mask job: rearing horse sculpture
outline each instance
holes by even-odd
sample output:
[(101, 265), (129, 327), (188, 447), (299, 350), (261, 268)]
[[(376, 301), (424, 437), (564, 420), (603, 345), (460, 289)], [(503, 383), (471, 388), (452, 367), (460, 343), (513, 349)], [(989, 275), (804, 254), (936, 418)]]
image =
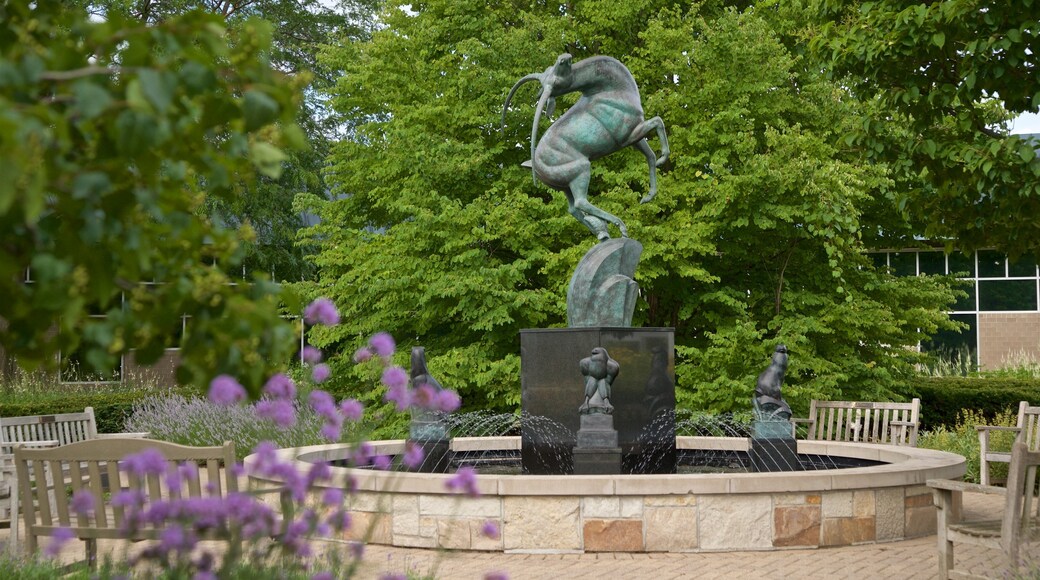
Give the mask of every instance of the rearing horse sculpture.
[[(592, 231), (600, 241), (609, 238), (608, 222), (617, 225), (623, 237), (627, 237), (627, 228), (621, 219), (595, 206), (587, 200), (592, 161), (629, 146), (635, 146), (646, 157), (649, 167), (650, 190), (640, 203), (646, 203), (656, 195), (656, 167), (666, 162), (670, 151), (663, 121), (658, 116), (645, 121), (640, 98), (634, 78), (625, 66), (612, 57), (595, 56), (573, 64), (571, 54), (562, 54), (544, 73), (527, 75), (518, 81), (509, 92), (502, 115), (503, 128), (510, 101), (519, 87), (529, 81), (539, 81), (542, 85), (532, 128), (531, 159), (522, 165), (531, 167), (535, 179), (567, 194), (569, 212)], [(543, 107), (551, 117), (555, 107), (555, 97), (573, 92), (581, 92), (581, 98), (538, 139), (538, 128)], [(661, 144), (661, 156), (657, 157), (645, 139), (655, 129)]]

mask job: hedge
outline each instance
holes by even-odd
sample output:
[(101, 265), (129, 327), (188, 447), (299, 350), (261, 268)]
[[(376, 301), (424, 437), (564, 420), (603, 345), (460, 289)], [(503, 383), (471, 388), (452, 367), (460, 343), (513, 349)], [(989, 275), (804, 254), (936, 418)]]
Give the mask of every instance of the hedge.
[(134, 404), (140, 400), (155, 393), (142, 390), (133, 390), (125, 393), (113, 392), (92, 393), (86, 392), (76, 392), (35, 397), (30, 400), (23, 399), (8, 401), (0, 400), (0, 417), (10, 417), (57, 414), (62, 413), (82, 412), (86, 407), (93, 407), (99, 433), (116, 433), (124, 431), (125, 419), (130, 416)]
[(907, 383), (905, 395), (909, 398), (920, 397), (922, 402), (921, 421), (921, 430), (929, 431), (940, 425), (952, 428), (957, 424), (957, 413), (963, 409), (979, 410), (985, 418), (992, 418), (999, 412), (1010, 408), (1017, 409), (1019, 402), (1025, 400), (1035, 404), (1040, 404), (1040, 380), (1034, 379), (955, 377), (918, 377)]

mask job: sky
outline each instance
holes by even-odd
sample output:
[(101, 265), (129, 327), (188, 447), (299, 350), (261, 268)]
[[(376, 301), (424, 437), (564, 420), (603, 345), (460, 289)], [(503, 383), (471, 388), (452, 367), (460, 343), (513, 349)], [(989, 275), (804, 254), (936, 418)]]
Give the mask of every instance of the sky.
[(1015, 134), (1036, 133), (1040, 133), (1040, 115), (1033, 113), (1025, 113), (1012, 121), (1012, 128), (1011, 132)]

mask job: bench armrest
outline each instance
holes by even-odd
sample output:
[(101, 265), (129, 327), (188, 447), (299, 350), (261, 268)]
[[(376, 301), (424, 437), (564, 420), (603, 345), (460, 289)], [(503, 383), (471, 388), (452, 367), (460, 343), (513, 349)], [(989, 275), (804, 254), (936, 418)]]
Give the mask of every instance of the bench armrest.
[(45, 448), (58, 447), (60, 442), (56, 440), (34, 440), (32, 441), (24, 441), (12, 443), (12, 447), (30, 447), (35, 448), (40, 447)]
[(983, 485), (961, 481), (941, 479), (930, 479), (925, 483), (929, 487), (938, 490), (956, 492), (960, 492), (981, 493), (993, 495), (1006, 495), (1007, 491), (1006, 488), (995, 486)]
[(815, 421), (814, 419), (802, 418), (795, 418), (793, 417), (788, 420), (791, 422), (797, 424), (801, 423), (808, 424), (814, 423)]
[(126, 432), (122, 433), (100, 433), (96, 436), (99, 439), (133, 438), (136, 439), (149, 438), (151, 432)]
[(974, 427), (978, 432), (991, 431), (997, 431), (1018, 432), (1022, 431), (1020, 427), (1000, 426), (978, 425)]
[(889, 424), (891, 426), (900, 426), (915, 427), (919, 424), (911, 421), (890, 421)]

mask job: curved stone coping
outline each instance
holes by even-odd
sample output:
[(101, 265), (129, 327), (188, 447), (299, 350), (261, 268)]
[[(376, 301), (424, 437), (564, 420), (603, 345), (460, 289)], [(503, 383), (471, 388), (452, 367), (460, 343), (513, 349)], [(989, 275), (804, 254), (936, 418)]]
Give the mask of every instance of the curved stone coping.
[[(798, 441), (798, 453), (881, 461), (883, 465), (814, 471), (767, 473), (635, 475), (572, 475), (568, 476), (483, 474), (477, 478), (477, 487), (483, 496), (626, 496), (712, 494), (749, 494), (870, 489), (924, 485), (928, 479), (957, 479), (966, 473), (966, 460), (961, 456), (946, 452), (908, 447), (844, 442)], [(348, 487), (348, 478), (353, 478), (357, 489), (363, 491), (428, 494), (449, 494), (445, 484), (452, 475), (378, 471), (342, 467), (333, 469), (333, 486)], [(313, 462), (342, 460), (350, 455), (350, 445), (331, 444), (277, 450), (281, 461), (296, 461), (298, 471), (305, 473)], [(520, 437), (453, 438), (452, 449), (456, 451), (520, 450)], [(677, 437), (677, 448), (685, 449), (748, 450), (748, 440), (744, 438), (700, 437)], [(370, 441), (375, 454), (393, 455), (404, 452), (405, 440)], [(244, 460), (247, 468), (257, 460), (252, 454)]]

